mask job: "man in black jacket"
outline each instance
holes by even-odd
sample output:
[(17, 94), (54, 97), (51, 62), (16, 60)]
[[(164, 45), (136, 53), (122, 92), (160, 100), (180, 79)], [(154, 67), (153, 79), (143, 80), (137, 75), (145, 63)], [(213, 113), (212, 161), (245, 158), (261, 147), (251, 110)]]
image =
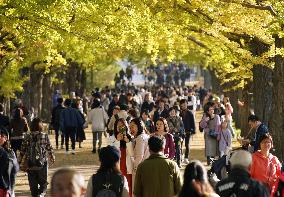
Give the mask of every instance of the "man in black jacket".
[[(52, 109), (51, 125), (52, 125), (55, 131), (56, 148), (57, 150), (58, 148), (58, 142), (60, 126), (60, 116), (63, 109), (65, 109), (65, 107), (63, 105), (63, 98), (57, 98), (57, 106)], [(64, 135), (61, 129), (61, 149), (63, 149), (64, 141)]]
[(244, 197), (242, 196), (251, 197), (269, 197), (269, 193), (266, 188), (265, 186), (264, 186), (259, 182), (250, 178), (249, 170), (252, 160), (251, 154), (249, 152), (242, 150), (240, 150), (235, 152), (232, 156), (230, 160), (232, 170), (229, 175), (228, 178), (221, 180), (216, 186), (216, 193), (220, 195), (222, 197)]
[(187, 100), (186, 99), (182, 99), (180, 102), (180, 106), (181, 110), (180, 117), (181, 115), (184, 126), (185, 134), (185, 144), (186, 148), (185, 155), (184, 163), (188, 164), (189, 162), (190, 144), (190, 139), (191, 135), (195, 134), (195, 119), (193, 114), (188, 108)]

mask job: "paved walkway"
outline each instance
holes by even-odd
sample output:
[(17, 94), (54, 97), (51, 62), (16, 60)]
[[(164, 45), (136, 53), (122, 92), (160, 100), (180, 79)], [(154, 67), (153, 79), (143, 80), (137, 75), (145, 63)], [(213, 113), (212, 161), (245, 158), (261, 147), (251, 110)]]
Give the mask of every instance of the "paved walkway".
[[(55, 150), (56, 157), (56, 161), (54, 165), (50, 167), (49, 172), (49, 181), (54, 171), (61, 167), (66, 166), (70, 167), (75, 169), (83, 174), (85, 178), (86, 184), (91, 175), (95, 173), (99, 166), (98, 154), (91, 154), (92, 146), (92, 134), (89, 128), (86, 131), (86, 136), (87, 140), (83, 144), (83, 148), (78, 149), (78, 143), (76, 146), (76, 151), (77, 151), (76, 155), (65, 155), (65, 150)], [(197, 159), (203, 161), (205, 164), (204, 147), (204, 141), (203, 134), (199, 132), (198, 127), (198, 123), (201, 117), (201, 112), (198, 111), (196, 121), (197, 130), (196, 135), (194, 135), (191, 141), (191, 159)], [(26, 173), (19, 172), (16, 180), (16, 187), (15, 191), (17, 197), (25, 197), (30, 196), (30, 190), (28, 184), (28, 179)], [(55, 141), (53, 133), (50, 137), (53, 147), (55, 147)], [(103, 140), (103, 146), (108, 144), (105, 137)], [(184, 168), (184, 166), (181, 167)]]

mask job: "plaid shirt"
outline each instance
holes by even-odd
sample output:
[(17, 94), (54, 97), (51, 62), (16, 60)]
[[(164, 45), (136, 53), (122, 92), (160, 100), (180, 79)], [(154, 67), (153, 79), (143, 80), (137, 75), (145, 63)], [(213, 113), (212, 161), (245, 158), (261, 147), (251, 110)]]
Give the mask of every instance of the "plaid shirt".
[[(37, 131), (34, 131), (34, 132), (27, 134), (24, 139), (21, 147), (21, 151), (20, 156), (21, 154), (21, 158), (27, 153), (30, 146), (30, 143), (32, 139), (36, 137), (39, 142), (41, 148), (42, 146), (43, 152), (44, 150), (43, 155), (45, 155), (47, 161), (48, 160), (51, 164), (55, 162), (55, 157), (54, 152), (49, 139), (48, 135), (45, 133)], [(40, 137), (36, 136), (39, 135), (40, 135)]]

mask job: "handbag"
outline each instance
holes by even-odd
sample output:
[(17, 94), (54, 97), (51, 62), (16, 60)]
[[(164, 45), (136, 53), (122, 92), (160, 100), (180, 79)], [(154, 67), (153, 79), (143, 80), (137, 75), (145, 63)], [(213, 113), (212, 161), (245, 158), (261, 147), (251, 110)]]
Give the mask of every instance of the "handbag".
[(209, 130), (208, 135), (209, 133), (209, 136), (215, 139), (217, 139), (218, 134), (219, 133), (214, 130)]

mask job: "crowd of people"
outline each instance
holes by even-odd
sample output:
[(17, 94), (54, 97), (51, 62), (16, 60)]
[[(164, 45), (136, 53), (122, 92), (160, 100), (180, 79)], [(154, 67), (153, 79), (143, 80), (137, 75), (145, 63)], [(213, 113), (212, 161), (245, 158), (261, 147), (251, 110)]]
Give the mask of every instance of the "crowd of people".
[[(60, 169), (54, 173), (51, 182), (51, 196), (107, 196), (105, 195), (146, 197), (157, 196), (169, 197), (176, 196), (219, 196), (223, 197), (240, 196), (283, 196), (283, 190), (279, 189), (281, 185), (281, 162), (269, 152), (273, 146), (273, 141), (266, 126), (254, 114), (248, 117), (249, 124), (254, 132), (240, 140), (244, 150), (232, 151), (232, 140), (237, 138), (232, 125), (232, 118), (233, 108), (228, 97), (214, 97), (211, 91), (199, 88), (195, 85), (191, 87), (181, 86), (169, 86), (161, 85), (148, 88), (142, 88), (127, 86), (119, 90), (112, 90), (107, 87), (101, 90), (96, 88), (89, 99), (82, 99), (71, 93), (69, 98), (63, 99), (57, 92), (53, 98), (53, 106), (50, 125), (55, 131), (55, 149), (65, 149), (66, 155), (72, 154), (76, 158), (76, 141), (82, 147), (86, 138), (84, 129), (90, 125), (93, 137), (93, 147), (89, 154), (98, 154), (101, 164), (99, 170), (89, 179), (87, 187), (84, 186), (84, 179), (80, 173), (67, 168)], [(55, 156), (49, 137), (44, 131), (43, 123), (40, 118), (34, 118), (30, 123), (25, 117), (22, 107), (17, 106), (13, 111), (11, 119), (3, 114), (4, 105), (0, 105), (0, 197), (15, 196), (14, 191), (16, 175), (19, 170), (27, 172), (32, 197), (45, 196), (47, 188), (48, 167), (54, 163)], [(214, 165), (218, 158), (225, 158), (225, 165), (231, 168), (227, 170), (230, 175), (217, 183), (210, 182), (207, 171), (201, 162), (192, 159), (190, 152), (190, 143), (197, 129), (204, 134), (205, 148), (204, 152), (209, 166)], [(196, 128), (196, 113), (198, 109), (203, 109), (204, 113), (199, 123), (199, 128)], [(181, 165), (186, 165), (184, 173), (183, 184), (180, 171)], [(108, 146), (102, 147), (103, 135), (108, 139)], [(70, 148), (69, 141), (71, 141), (71, 152)]]

